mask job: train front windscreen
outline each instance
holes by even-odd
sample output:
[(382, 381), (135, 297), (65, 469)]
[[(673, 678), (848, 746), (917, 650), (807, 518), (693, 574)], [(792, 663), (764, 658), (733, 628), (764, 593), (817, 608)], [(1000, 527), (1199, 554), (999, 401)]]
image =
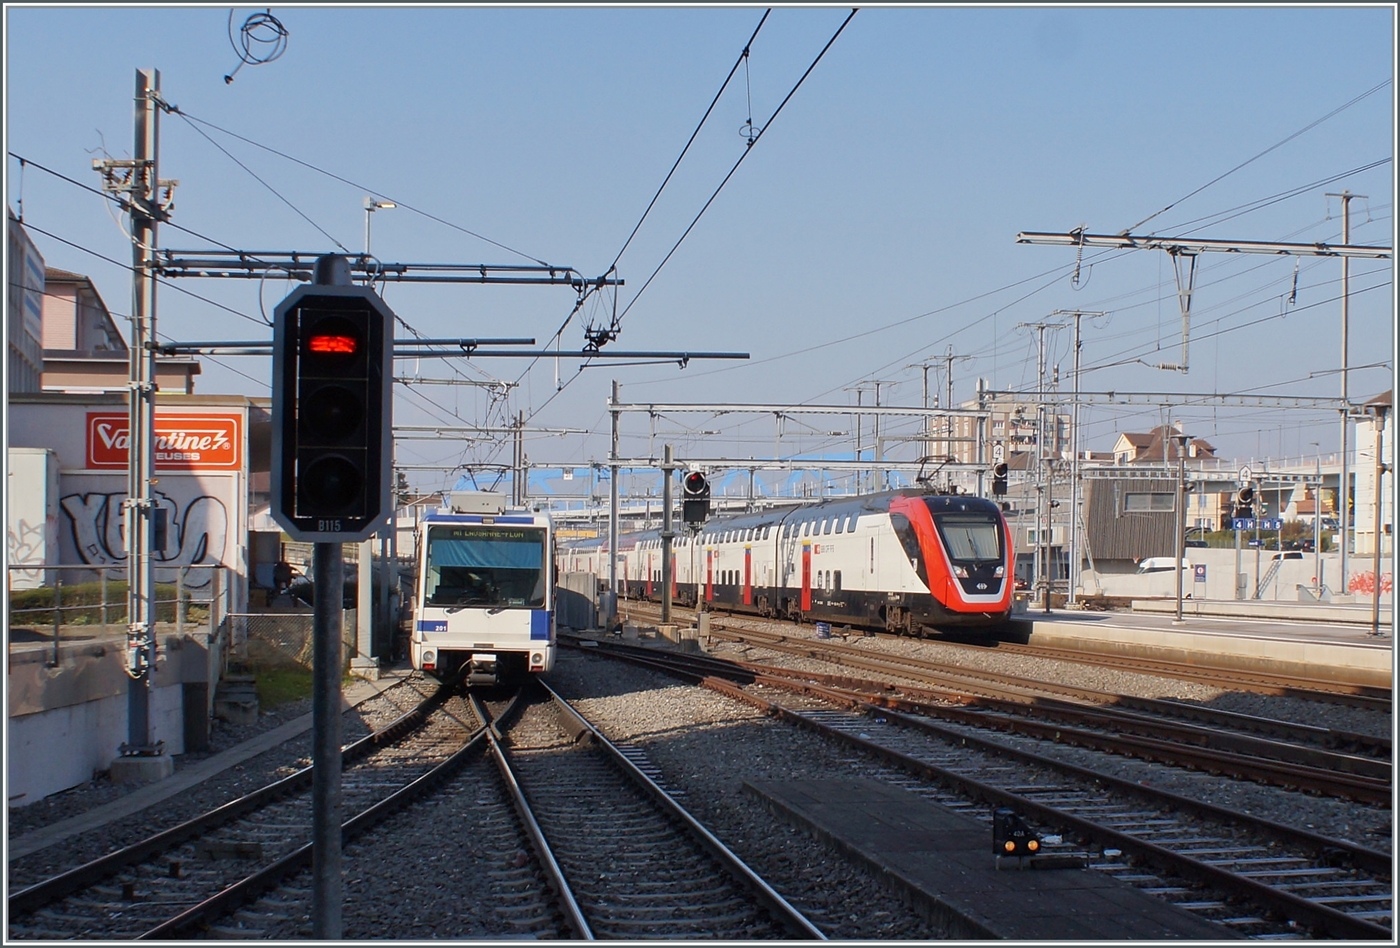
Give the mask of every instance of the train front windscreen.
[(479, 525), (443, 525), (429, 527), (426, 548), (424, 605), (443, 607), (463, 606), (511, 609), (538, 609), (546, 607), (548, 567), (545, 530), (532, 528), (505, 528)]
[(975, 587), (980, 583), (1004, 579), (1004, 532), (1000, 520), (992, 514), (971, 511), (935, 512), (933, 519), (953, 567), (955, 576), (967, 593), (986, 592)]

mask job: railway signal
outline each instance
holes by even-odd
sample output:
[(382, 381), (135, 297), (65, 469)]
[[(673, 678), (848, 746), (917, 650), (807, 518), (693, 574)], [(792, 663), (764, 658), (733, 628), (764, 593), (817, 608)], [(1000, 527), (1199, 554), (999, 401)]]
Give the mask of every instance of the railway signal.
[(1006, 495), (1008, 491), (1008, 465), (1002, 461), (994, 465), (993, 472), (992, 491), (993, 495), (998, 496)]
[(1234, 500), (1233, 519), (1250, 519), (1254, 517), (1255, 490), (1251, 485), (1246, 484), (1237, 491)]
[(711, 491), (706, 475), (697, 469), (686, 473), (682, 482), (683, 520), (687, 523), (704, 523), (708, 515)]
[(272, 514), (293, 539), (315, 542), (361, 541), (373, 534), (390, 511), (392, 443), (391, 408), (394, 315), (370, 287), (345, 285), (305, 285), (294, 290), (275, 310), (272, 415)]
[(1041, 843), (1039, 837), (1027, 826), (1022, 818), (1012, 809), (1003, 807), (995, 810), (993, 828), (993, 852), (998, 856), (1013, 856), (1022, 857), (1034, 855), (1039, 852)]

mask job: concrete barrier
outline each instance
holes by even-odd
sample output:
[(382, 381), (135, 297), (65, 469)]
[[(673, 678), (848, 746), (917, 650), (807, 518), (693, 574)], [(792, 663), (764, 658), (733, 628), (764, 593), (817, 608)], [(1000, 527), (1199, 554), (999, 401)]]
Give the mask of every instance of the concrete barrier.
[[(10, 645), (7, 681), (7, 806), (22, 806), (82, 783), (111, 768), (128, 736), (128, 677), (125, 670), (124, 637), (107, 636), (61, 645), (58, 664), (54, 666), (52, 644)], [(180, 636), (158, 631), (159, 653), (152, 684), (150, 707), (151, 740), (163, 743), (166, 756), (207, 747), (212, 707), (211, 679), (216, 682), (220, 665), (219, 644), (205, 632)]]
[(1104, 622), (1033, 620), (1027, 644), (1176, 662), (1260, 670), (1307, 679), (1343, 682), (1379, 687), (1391, 687), (1394, 658), (1388, 639), (1368, 639), (1366, 643), (1351, 644), (1298, 639), (1230, 636), (1207, 631), (1126, 627), (1124, 621)]

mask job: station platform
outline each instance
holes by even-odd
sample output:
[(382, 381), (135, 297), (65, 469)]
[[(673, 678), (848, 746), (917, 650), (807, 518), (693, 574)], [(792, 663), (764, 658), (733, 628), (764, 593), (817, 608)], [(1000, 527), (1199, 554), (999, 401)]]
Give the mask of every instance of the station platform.
[(1122, 654), (1180, 662), (1197, 661), (1371, 687), (1392, 687), (1395, 661), (1388, 607), (1381, 635), (1372, 635), (1370, 623), (1361, 624), (1338, 617), (1337, 610), (1356, 608), (1328, 604), (1185, 601), (1182, 621), (1176, 621), (1174, 601), (1135, 602), (1133, 612), (1097, 612), (1057, 609), (1047, 612), (1037, 609), (1013, 616), (1013, 640), (1030, 644)]
[(1091, 868), (1016, 869), (1016, 860), (1003, 860), (1000, 870), (992, 853), (992, 828), (910, 792), (874, 780), (856, 779), (745, 781), (744, 790), (762, 800), (776, 815), (820, 837), (876, 871), (893, 890), (945, 926), (954, 938), (1069, 943), (1161, 939), (1215, 941), (1242, 937), (1236, 933)]

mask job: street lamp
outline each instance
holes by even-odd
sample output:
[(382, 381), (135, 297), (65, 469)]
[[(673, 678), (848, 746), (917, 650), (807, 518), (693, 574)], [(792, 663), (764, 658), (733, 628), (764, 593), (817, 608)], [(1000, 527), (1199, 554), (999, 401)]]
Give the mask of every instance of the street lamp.
[(1193, 436), (1177, 433), (1171, 435), (1172, 440), (1176, 441), (1179, 464), (1179, 473), (1176, 489), (1176, 524), (1175, 539), (1176, 561), (1175, 565), (1176, 579), (1176, 612), (1175, 623), (1179, 624), (1183, 622), (1183, 574), (1185, 517), (1184, 512), (1185, 496), (1185, 466), (1186, 446)]
[(367, 195), (364, 199), (365, 219), (364, 252), (367, 257), (370, 251), (371, 214), (377, 210), (394, 208), (398, 205), (391, 201), (377, 201)]

